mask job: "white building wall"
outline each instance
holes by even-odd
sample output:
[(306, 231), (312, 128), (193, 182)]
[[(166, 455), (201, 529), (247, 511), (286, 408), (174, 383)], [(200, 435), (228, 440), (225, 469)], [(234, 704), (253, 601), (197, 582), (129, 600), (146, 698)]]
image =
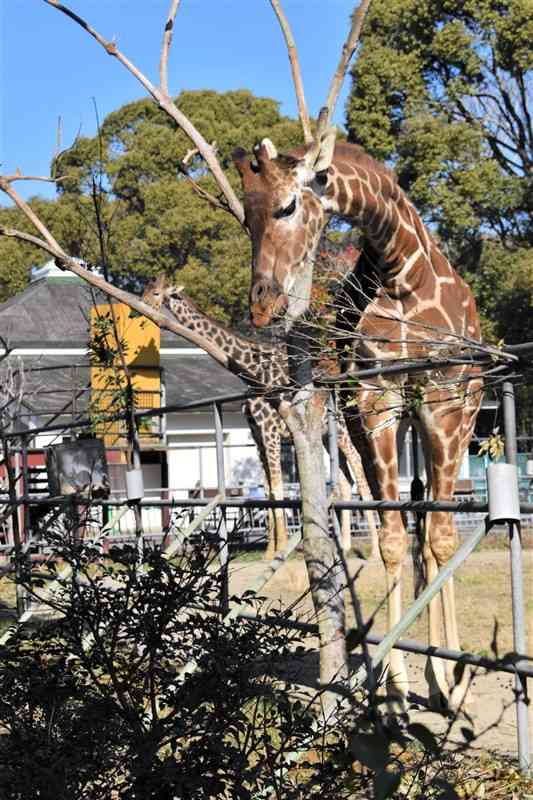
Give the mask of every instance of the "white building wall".
[[(201, 485), (207, 489), (215, 489), (218, 485), (214, 419), (211, 410), (199, 412), (169, 415), (167, 422), (167, 448), (169, 487), (173, 490), (173, 496), (177, 498), (187, 497), (189, 491)], [(227, 488), (244, 483), (257, 483), (261, 473), (257, 450), (253, 442), (245, 416), (239, 412), (223, 412), (225, 479)]]

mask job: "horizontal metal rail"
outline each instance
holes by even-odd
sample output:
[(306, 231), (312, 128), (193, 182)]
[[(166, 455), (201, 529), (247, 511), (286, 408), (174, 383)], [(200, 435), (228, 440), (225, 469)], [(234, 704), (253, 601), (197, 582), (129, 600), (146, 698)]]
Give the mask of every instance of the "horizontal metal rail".
[[(243, 401), (257, 396), (257, 393), (243, 392), (215, 396), (196, 401), (157, 408), (145, 409), (134, 412), (135, 418), (163, 416), (168, 413), (190, 410), (217, 403), (234, 402), (239, 400)], [(79, 428), (90, 427), (94, 424), (90, 418), (86, 417), (73, 422), (51, 425), (46, 425), (30, 429), (3, 433), (2, 438), (9, 439), (21, 437), (31, 438), (40, 433), (54, 432)], [(120, 413), (103, 417), (98, 420), (98, 424), (119, 421), (126, 418), (127, 413)]]
[[(397, 510), (418, 513), (441, 511), (455, 513), (468, 512), (487, 513), (489, 504), (470, 500), (454, 501), (380, 501), (334, 501), (330, 502), (332, 507), (341, 510)], [(10, 503), (6, 494), (0, 496), (0, 502), (14, 506), (25, 504), (39, 506), (67, 505), (72, 504), (95, 507), (121, 507), (128, 504), (128, 499), (104, 500), (92, 500), (81, 498), (59, 496), (50, 498), (25, 496), (18, 498), (16, 503)], [(281, 500), (274, 500), (258, 498), (247, 498), (227, 496), (218, 504), (223, 507), (269, 509), (274, 508), (301, 509), (301, 499), (289, 498)], [(140, 506), (159, 508), (189, 508), (206, 506), (210, 502), (210, 498), (179, 498), (172, 500), (166, 500), (143, 498)], [(520, 503), (520, 514), (528, 515), (533, 513), (533, 503)]]
[[(391, 375), (440, 369), (462, 365), (481, 365), (485, 363), (493, 363), (500, 357), (503, 366), (509, 366), (533, 351), (533, 342), (510, 346), (500, 352), (492, 350), (491, 353), (473, 353), (470, 358), (459, 357), (437, 360), (426, 359), (407, 361), (386, 366), (382, 364), (372, 368), (349, 371), (333, 378), (325, 375), (317, 378), (317, 383), (324, 384), (338, 381), (345, 377), (355, 379), (373, 377), (379, 375)], [(147, 409), (135, 412), (135, 418), (159, 416), (169, 413), (195, 409), (216, 403), (222, 403), (248, 399), (264, 395), (264, 386), (261, 392), (258, 385), (258, 391), (248, 389), (242, 392), (216, 396), (194, 401), (157, 408)], [(31, 437), (39, 433), (59, 431), (92, 426), (91, 418), (83, 418), (75, 422), (54, 425), (42, 426), (30, 430), (16, 431), (3, 434), (3, 438), (10, 439), (22, 436)], [(126, 413), (108, 416), (99, 422), (112, 422), (125, 418)], [(280, 387), (276, 390), (268, 390), (273, 393), (286, 391), (291, 387)], [(505, 364), (506, 357), (509, 362)]]
[[(521, 674), (533, 679), (533, 660), (527, 656), (512, 657), (504, 657), (500, 659), (493, 659), (483, 656), (477, 656), (469, 652), (452, 650), (446, 648), (424, 645), (414, 640), (402, 639), (395, 643), (394, 648), (407, 652), (440, 658), (463, 663), (488, 670), (505, 672), (511, 674)], [(235, 616), (254, 621), (264, 625), (299, 630), (314, 635), (318, 635), (318, 625), (314, 623), (306, 623), (298, 620), (280, 619), (276, 617), (259, 615), (249, 611), (238, 611)], [(378, 646), (385, 638), (367, 633), (364, 638), (367, 643)]]

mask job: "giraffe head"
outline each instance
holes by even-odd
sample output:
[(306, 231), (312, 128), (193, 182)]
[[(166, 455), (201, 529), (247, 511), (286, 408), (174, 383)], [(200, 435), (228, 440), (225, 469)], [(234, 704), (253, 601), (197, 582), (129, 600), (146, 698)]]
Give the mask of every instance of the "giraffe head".
[(250, 294), (250, 309), (253, 324), (257, 327), (268, 325), (274, 317), (286, 315), (294, 319), (306, 309), (310, 295), (313, 260), (320, 236), (326, 222), (326, 215), (321, 200), (321, 188), (326, 184), (325, 174), (332, 161), (336, 129), (328, 129), (325, 134), (299, 156), (278, 154), (272, 142), (267, 138), (254, 148), (255, 159), (251, 159), (245, 151), (240, 149), (233, 154), (234, 161), (242, 179), (246, 220), (252, 242), (252, 278)]
[(165, 273), (161, 273), (147, 284), (142, 296), (141, 300), (157, 310), (167, 301), (170, 294), (177, 298), (183, 290), (183, 286), (174, 286), (169, 278)]

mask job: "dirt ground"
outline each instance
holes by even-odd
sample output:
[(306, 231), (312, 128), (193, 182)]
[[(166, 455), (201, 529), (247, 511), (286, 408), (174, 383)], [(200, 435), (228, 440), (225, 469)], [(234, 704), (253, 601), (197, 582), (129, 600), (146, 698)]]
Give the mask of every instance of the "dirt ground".
[[(491, 647), (497, 622), (496, 637), (497, 648), (500, 656), (513, 650), (511, 606), (510, 560), (509, 550), (482, 550), (472, 554), (455, 576), (458, 615), (462, 649), (480, 655), (492, 656)], [(474, 746), (489, 751), (514, 755), (516, 751), (516, 716), (513, 704), (514, 677), (505, 673), (491, 673), (480, 669), (473, 678), (474, 700), (472, 710), (476, 738)], [(276, 574), (260, 593), (266, 598), (266, 604), (296, 604), (292, 616), (307, 621), (313, 621), (313, 609), (307, 586), (305, 565), (302, 558), (294, 557)], [(385, 610), (379, 607), (384, 597), (384, 572), (381, 563), (354, 558), (349, 560), (349, 568), (352, 575), (359, 573), (356, 582), (357, 593), (366, 619), (375, 613), (375, 621), (371, 633), (382, 634), (385, 627)], [(410, 712), (410, 719), (423, 722), (434, 730), (444, 730), (448, 721), (422, 707), (427, 691), (424, 675), (425, 657), (406, 653), (407, 670), (410, 682), (410, 701), (414, 707)], [(235, 594), (244, 591), (261, 572), (263, 566), (260, 560), (235, 560), (232, 565), (230, 589)], [(533, 658), (533, 550), (524, 550), (524, 580), (528, 626), (529, 655)], [(413, 570), (410, 561), (405, 563), (403, 596), (405, 609), (413, 600)], [(427, 626), (425, 613), (406, 634), (405, 638), (427, 642)], [(452, 730), (451, 739), (463, 740), (460, 730), (465, 721), (459, 721)], [(348, 594), (346, 598), (348, 626), (354, 624)], [(533, 712), (530, 712), (531, 733), (533, 742)], [(311, 639), (308, 646), (316, 648), (316, 641)]]

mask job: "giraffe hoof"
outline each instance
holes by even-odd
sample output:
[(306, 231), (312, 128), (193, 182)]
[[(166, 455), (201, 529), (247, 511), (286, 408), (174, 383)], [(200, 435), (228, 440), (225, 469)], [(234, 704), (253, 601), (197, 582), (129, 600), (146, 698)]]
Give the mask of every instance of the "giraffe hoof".
[(429, 695), (428, 701), (428, 705), (431, 710), (437, 713), (442, 714), (447, 714), (449, 710), (449, 703), (447, 698), (440, 690)]

